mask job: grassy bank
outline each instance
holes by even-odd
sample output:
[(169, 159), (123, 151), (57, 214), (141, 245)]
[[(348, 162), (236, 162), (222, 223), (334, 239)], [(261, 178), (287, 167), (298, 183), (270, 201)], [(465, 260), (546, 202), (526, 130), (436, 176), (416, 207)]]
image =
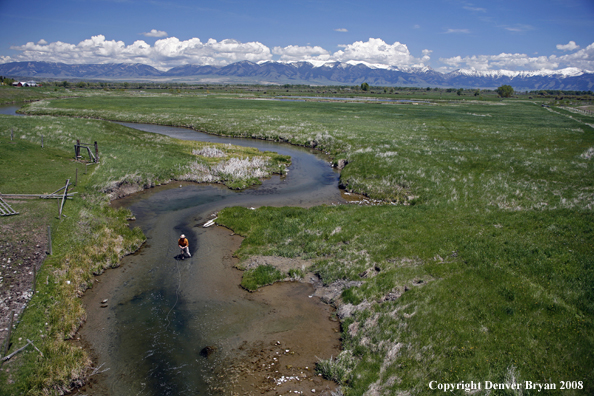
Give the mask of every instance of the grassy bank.
[(594, 134), (592, 118), (521, 101), (413, 104), (371, 104), (258, 101), (219, 96), (189, 95), (177, 97), (104, 99), (100, 97), (46, 102), (28, 107), (31, 112), (188, 126), (219, 134), (273, 139), (316, 147), (348, 162), (340, 178), (345, 188), (385, 200), (391, 205), (367, 207), (263, 208), (253, 211), (232, 207), (221, 212), (218, 221), (246, 237), (238, 254), (243, 258), (255, 254), (314, 259), (316, 271), (327, 285), (343, 279), (361, 281), (360, 285), (343, 290), (338, 315), (342, 318), (344, 351), (336, 359), (319, 365), (324, 374), (343, 384), (346, 395), (374, 394), (429, 394), (428, 381), (448, 382), (473, 381), (511, 382), (515, 380), (539, 382), (583, 381), (584, 389), (564, 392), (577, 395), (593, 393), (593, 377), (594, 263), (592, 226), (594, 197)]
[[(32, 394), (61, 394), (90, 375), (89, 358), (83, 350), (69, 342), (84, 319), (85, 313), (78, 297), (94, 283), (94, 276), (108, 268), (118, 266), (121, 257), (136, 250), (144, 240), (142, 231), (128, 228), (129, 211), (111, 209), (108, 196), (118, 196), (172, 180), (185, 180), (223, 182), (232, 187), (239, 188), (259, 182), (258, 178), (283, 168), (290, 159), (271, 153), (262, 153), (250, 148), (179, 141), (167, 137), (134, 130), (110, 122), (46, 117), (26, 117), (0, 116), (0, 193), (49, 193), (64, 185), (67, 178), (73, 183), (78, 168), (78, 184), (69, 190), (78, 193), (73, 200), (66, 201), (63, 218), (58, 218), (57, 200), (10, 201), (19, 215), (0, 218), (1, 234), (0, 241), (3, 257), (0, 285), (0, 294), (8, 299), (19, 298), (19, 307), (27, 306), (15, 324), (9, 353), (24, 345), (29, 338), (42, 353), (43, 357), (30, 347), (7, 362), (0, 372), (0, 395)], [(33, 296), (30, 288), (32, 244), (46, 243), (37, 237), (46, 234), (48, 225), (52, 227), (53, 255), (47, 256), (37, 274), (37, 293)], [(77, 138), (84, 142), (99, 141), (100, 159), (99, 165), (86, 165), (73, 161), (73, 146)], [(12, 129), (15, 139), (9, 140)], [(45, 145), (41, 149), (41, 136)]]
[(556, 381), (569, 377), (588, 382), (593, 376), (594, 358), (590, 352), (594, 341), (592, 334), (594, 313), (592, 251), (594, 244), (592, 213), (573, 213), (567, 210), (528, 213), (507, 211), (483, 215), (470, 213), (454, 216), (437, 208), (415, 207), (344, 207), (292, 208), (263, 208), (253, 211), (242, 208), (229, 208), (221, 212), (218, 221), (246, 237), (239, 254), (242, 258), (254, 254), (305, 257), (316, 261), (314, 269), (328, 285), (340, 279), (359, 280), (364, 284), (343, 291), (341, 303), (354, 305), (353, 312), (343, 317), (343, 354), (330, 366), (342, 375), (334, 378), (347, 387), (346, 394), (363, 394), (372, 385), (392, 395), (405, 390), (423, 394), (429, 381), (454, 382), (487, 380), (505, 382), (509, 369), (521, 380)]

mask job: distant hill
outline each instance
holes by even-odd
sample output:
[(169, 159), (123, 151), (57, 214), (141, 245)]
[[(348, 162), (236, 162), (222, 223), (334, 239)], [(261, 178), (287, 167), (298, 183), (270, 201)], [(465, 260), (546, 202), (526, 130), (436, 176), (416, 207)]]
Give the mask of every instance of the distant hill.
[(16, 62), (0, 64), (0, 75), (25, 79), (37, 78), (42, 79), (83, 79), (184, 81), (193, 82), (295, 84), (348, 85), (360, 85), (363, 81), (373, 86), (452, 87), (459, 88), (495, 88), (505, 84), (511, 85), (515, 90), (533, 90), (546, 89), (588, 91), (594, 88), (594, 73), (572, 68), (555, 71), (545, 71), (527, 72), (497, 71), (480, 72), (469, 70), (458, 70), (448, 73), (441, 73), (427, 67), (409, 68), (385, 67), (363, 63), (348, 62), (344, 63), (332, 62), (317, 64), (306, 62), (280, 62), (270, 61), (258, 63), (243, 61), (224, 66), (183, 65), (163, 72), (151, 66), (140, 64), (72, 64), (41, 62)]

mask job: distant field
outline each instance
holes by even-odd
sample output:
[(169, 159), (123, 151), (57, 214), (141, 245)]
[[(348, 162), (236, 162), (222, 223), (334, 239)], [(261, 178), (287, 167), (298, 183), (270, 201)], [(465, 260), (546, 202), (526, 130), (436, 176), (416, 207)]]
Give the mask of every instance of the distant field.
[(594, 214), (594, 118), (526, 101), (461, 101), (424, 104), (374, 104), (297, 102), (239, 99), (230, 95), (187, 94), (79, 98), (36, 103), (25, 109), (28, 113), (100, 118), (190, 127), (218, 134), (265, 138), (316, 147), (348, 162), (340, 181), (347, 188), (385, 201), (388, 205), (367, 207), (265, 208), (253, 211), (233, 207), (222, 212), (218, 220), (246, 238), (238, 255), (265, 254), (314, 259), (316, 269), (326, 284), (340, 279), (359, 280), (364, 284), (343, 291), (341, 300), (356, 307), (343, 319), (343, 352), (334, 360), (319, 365), (324, 375), (343, 384), (346, 395), (361, 395), (372, 389), (373, 394), (428, 393), (428, 382), (491, 381), (495, 382), (526, 381), (540, 382), (583, 381), (583, 389), (562, 393), (580, 395), (594, 393)]

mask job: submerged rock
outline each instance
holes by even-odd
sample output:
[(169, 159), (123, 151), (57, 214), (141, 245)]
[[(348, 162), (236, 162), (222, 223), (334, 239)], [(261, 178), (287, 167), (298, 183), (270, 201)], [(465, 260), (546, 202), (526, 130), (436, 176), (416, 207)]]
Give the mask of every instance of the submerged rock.
[(207, 358), (215, 352), (216, 352), (217, 348), (214, 346), (206, 346), (200, 351), (200, 355)]

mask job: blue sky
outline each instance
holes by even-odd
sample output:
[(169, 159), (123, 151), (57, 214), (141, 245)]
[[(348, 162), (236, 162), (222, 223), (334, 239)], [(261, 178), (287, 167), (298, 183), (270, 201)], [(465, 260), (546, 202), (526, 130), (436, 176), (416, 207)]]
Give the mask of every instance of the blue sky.
[(416, 1), (292, 0), (278, 1), (222, 0), (200, 1), (172, 0), (141, 1), (131, 0), (61, 0), (54, 2), (34, 0), (0, 0), (0, 63), (34, 60), (70, 63), (143, 63), (164, 69), (187, 63), (223, 65), (242, 60), (258, 61), (273, 60), (295, 61), (299, 60), (357, 62), (386, 66), (411, 67), (428, 66), (442, 72), (460, 68), (480, 70), (556, 70), (572, 67), (594, 71), (594, 0), (504, 0), (474, 1), (452, 0)]

